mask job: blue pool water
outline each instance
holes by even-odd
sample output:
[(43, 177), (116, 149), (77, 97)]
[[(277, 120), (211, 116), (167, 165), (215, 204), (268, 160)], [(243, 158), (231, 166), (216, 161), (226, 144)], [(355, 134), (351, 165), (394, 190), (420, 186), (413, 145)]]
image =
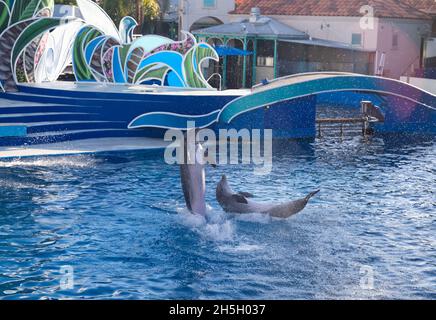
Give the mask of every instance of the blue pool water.
[[(28, 159), (0, 162), (0, 299), (63, 299), (67, 298), (164, 299), (260, 299), (403, 298), (436, 299), (436, 226), (435, 181), (436, 141), (432, 139), (416, 142), (398, 137), (396, 141), (377, 138), (365, 142), (360, 136), (343, 140), (332, 137), (309, 143), (281, 143), (274, 146), (274, 163), (272, 175), (264, 177), (254, 176), (252, 166), (221, 166), (216, 170), (208, 169), (208, 201), (211, 208), (207, 220), (185, 213), (179, 182), (178, 167), (164, 164), (161, 154), (139, 153)], [(270, 201), (296, 198), (320, 187), (321, 192), (303, 213), (286, 220), (278, 220), (255, 214), (236, 216), (223, 213), (214, 198), (214, 188), (222, 173), (226, 173), (233, 188), (251, 191), (257, 199)], [(66, 279), (61, 270), (73, 271), (73, 283), (68, 276), (68, 286), (60, 285)]]

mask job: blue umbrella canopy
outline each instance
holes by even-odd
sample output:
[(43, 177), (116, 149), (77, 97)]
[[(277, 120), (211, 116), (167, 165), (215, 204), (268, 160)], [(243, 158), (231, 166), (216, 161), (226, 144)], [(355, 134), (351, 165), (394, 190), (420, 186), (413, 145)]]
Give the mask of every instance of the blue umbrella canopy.
[(215, 49), (219, 56), (245, 56), (253, 54), (252, 52), (228, 46), (220, 45), (222, 46), (215, 46), (214, 49)]

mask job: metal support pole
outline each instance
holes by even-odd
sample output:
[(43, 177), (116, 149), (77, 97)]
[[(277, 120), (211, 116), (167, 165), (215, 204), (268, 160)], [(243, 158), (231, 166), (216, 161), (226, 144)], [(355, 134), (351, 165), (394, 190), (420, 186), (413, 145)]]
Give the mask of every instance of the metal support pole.
[[(225, 89), (227, 88), (227, 56), (224, 56), (223, 59), (223, 67), (222, 88)], [(225, 47), (227, 44), (227, 40), (225, 36), (223, 39), (223, 43)]]
[[(246, 79), (247, 61), (247, 57), (245, 54), (243, 57), (243, 67), (242, 84), (242, 88), (246, 88)], [(247, 41), (246, 37), (244, 37), (243, 50), (246, 51), (247, 51)]]
[(224, 56), (223, 59), (223, 89), (226, 89), (227, 87), (227, 56)]
[(256, 37), (253, 41), (253, 57), (252, 74), (252, 86), (256, 84), (256, 77), (257, 59), (257, 39)]
[(274, 42), (274, 79), (278, 78), (277, 77), (277, 62), (278, 58), (277, 45), (277, 39), (275, 39)]
[(361, 113), (363, 121), (362, 132), (363, 136), (365, 136), (367, 135), (369, 122), (368, 121), (368, 109), (372, 103), (373, 102), (367, 101), (362, 101), (361, 104)]

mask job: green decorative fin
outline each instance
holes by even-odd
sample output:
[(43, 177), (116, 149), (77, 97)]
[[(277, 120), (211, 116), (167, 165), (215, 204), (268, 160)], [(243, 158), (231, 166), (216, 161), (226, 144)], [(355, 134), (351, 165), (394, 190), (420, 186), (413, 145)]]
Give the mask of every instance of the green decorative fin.
[[(15, 0), (11, 14), (11, 19), (10, 24), (13, 24), (17, 22), (32, 18), (39, 12), (44, 9), (48, 9), (50, 13), (50, 17), (52, 15), (54, 7), (54, 0)], [(12, 2), (11, 0), (8, 1)]]
[(14, 24), (22, 20), (21, 17), (22, 13), (26, 10), (26, 8), (32, 0), (15, 0), (13, 6), (13, 7), (11, 10), (10, 25)]
[(142, 82), (148, 79), (155, 79), (161, 81), (163, 84), (164, 78), (169, 69), (167, 66), (163, 66), (155, 69), (150, 70), (144, 73), (140, 79), (139, 82)]
[(0, 2), (0, 34), (8, 27), (10, 15), (9, 13), (10, 9), (11, 1), (13, 0), (7, 0), (3, 2)]
[(75, 76), (77, 81), (94, 81), (96, 80), (88, 66), (85, 59), (84, 50), (89, 42), (99, 36), (103, 34), (99, 31), (90, 26), (87, 26), (82, 29), (76, 37), (73, 47), (73, 65)]
[(209, 86), (205, 80), (202, 76), (201, 69), (201, 61), (207, 58), (218, 59), (216, 52), (211, 48), (202, 44), (197, 44), (187, 52), (184, 62), (184, 69), (186, 81), (189, 87), (202, 88), (208, 88)]
[(157, 64), (150, 64), (152, 65), (148, 65), (141, 69), (142, 70), (137, 71), (136, 75), (135, 75), (133, 83), (139, 83), (141, 79), (142, 79), (144, 74), (148, 72), (152, 68), (157, 66)]
[(26, 6), (25, 5), (24, 9), (20, 14), (19, 19), (20, 21), (34, 17), (38, 8), (40, 4), (40, 0), (30, 0)]

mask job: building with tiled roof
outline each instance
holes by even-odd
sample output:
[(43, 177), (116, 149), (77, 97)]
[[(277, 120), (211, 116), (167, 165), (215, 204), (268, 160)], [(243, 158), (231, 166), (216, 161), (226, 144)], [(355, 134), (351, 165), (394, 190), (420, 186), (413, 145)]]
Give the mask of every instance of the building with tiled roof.
[[(433, 13), (436, 3), (432, 0), (278, 0), (182, 0), (182, 12), (180, 19), (182, 29), (195, 30), (213, 24), (238, 22), (249, 18), (252, 7), (259, 7), (261, 15), (270, 17), (297, 30), (304, 32), (313, 38), (341, 43), (375, 53), (373, 64), (374, 68), (373, 73), (397, 79), (401, 76), (410, 75), (423, 66), (428, 43), (427, 39), (432, 36)], [(281, 50), (279, 60), (292, 59), (294, 53)], [(335, 66), (334, 61), (327, 66)], [(197, 23), (201, 21), (208, 21), (204, 24)]]
[(401, 0), (411, 6), (428, 14), (435, 15), (436, 15), (436, 0)]
[[(353, 17), (357, 17), (361, 16), (360, 7), (368, 5), (374, 8), (375, 17), (382, 18), (422, 19), (429, 17), (422, 11), (413, 6), (409, 5), (406, 1), (392, 0), (247, 0), (239, 2), (235, 9), (232, 13), (237, 14), (249, 14), (251, 7), (258, 7), (265, 15), (314, 16), (330, 16)], [(416, 1), (410, 0), (415, 4), (423, 1)]]
[[(360, 8), (364, 6), (370, 6), (374, 8), (374, 16), (380, 18), (426, 19), (430, 18), (420, 9), (428, 7), (420, 3), (428, 1), (410, 0), (313, 0), (244, 0), (237, 3), (235, 9), (230, 13), (235, 14), (248, 14), (252, 7), (258, 7), (266, 15), (312, 16), (332, 16), (355, 17), (361, 16)], [(407, 3), (407, 1), (413, 2), (413, 6)]]

